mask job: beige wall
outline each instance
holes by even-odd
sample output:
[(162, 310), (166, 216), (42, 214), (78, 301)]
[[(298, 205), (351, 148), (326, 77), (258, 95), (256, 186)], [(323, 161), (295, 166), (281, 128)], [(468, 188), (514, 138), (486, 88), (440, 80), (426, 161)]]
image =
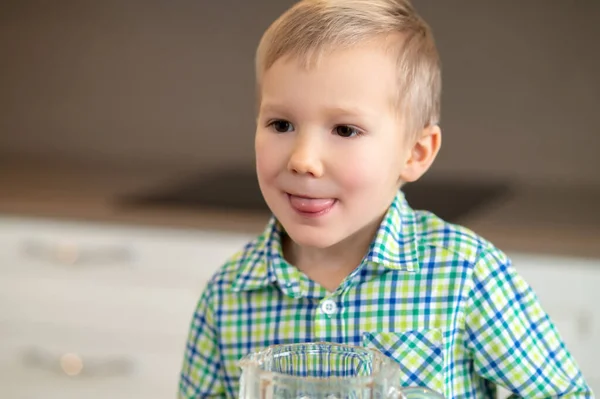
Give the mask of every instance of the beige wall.
[[(0, 8), (0, 153), (23, 154), (91, 160), (103, 163), (144, 164), (205, 167), (233, 163), (252, 165), (253, 123), (253, 52), (260, 35), (272, 18), (291, 4), (291, 0), (148, 0), (58, 1), (5, 0)], [(434, 27), (444, 62), (444, 99), (443, 108), (444, 148), (431, 174), (459, 174), (467, 176), (498, 176), (517, 179), (589, 182), (600, 185), (600, 130), (597, 119), (600, 112), (600, 2), (593, 0), (569, 2), (550, 1), (416, 0), (416, 4)]]

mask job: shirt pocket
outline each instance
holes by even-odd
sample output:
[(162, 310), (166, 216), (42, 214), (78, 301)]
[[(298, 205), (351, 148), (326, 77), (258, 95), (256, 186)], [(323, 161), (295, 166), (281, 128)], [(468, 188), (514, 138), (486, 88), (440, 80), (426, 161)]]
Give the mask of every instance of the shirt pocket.
[(426, 387), (440, 393), (444, 391), (444, 380), (443, 369), (444, 365), (443, 346), (443, 337), (441, 331), (436, 329), (417, 330), (402, 332), (368, 332), (363, 334), (362, 339), (363, 346), (374, 349), (395, 360), (399, 365), (402, 372), (401, 381), (401, 386), (408, 387), (413, 386)]

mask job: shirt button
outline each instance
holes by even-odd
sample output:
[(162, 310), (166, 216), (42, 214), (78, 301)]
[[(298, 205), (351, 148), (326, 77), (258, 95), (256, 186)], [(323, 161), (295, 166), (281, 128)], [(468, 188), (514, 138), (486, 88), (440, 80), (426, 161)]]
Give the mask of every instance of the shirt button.
[(336, 303), (332, 300), (325, 300), (321, 305), (321, 309), (326, 315), (330, 315), (334, 314), (337, 310), (337, 307)]

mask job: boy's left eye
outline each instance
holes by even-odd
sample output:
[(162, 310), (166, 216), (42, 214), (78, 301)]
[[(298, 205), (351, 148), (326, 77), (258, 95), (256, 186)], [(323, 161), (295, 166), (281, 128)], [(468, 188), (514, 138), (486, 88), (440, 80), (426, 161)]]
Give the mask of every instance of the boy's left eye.
[(360, 130), (351, 126), (345, 125), (340, 125), (335, 128), (335, 133), (342, 137), (353, 137), (358, 135), (361, 134)]

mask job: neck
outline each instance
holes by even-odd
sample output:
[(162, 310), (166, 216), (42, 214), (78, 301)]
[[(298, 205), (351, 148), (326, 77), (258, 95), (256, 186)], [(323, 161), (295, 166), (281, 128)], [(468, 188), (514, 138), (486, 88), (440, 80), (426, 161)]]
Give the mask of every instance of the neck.
[(286, 235), (283, 241), (283, 250), (286, 260), (310, 278), (331, 292), (335, 291), (345, 278), (357, 268), (366, 254), (382, 220), (378, 220), (342, 241), (330, 247), (324, 248), (300, 246), (294, 242)]

